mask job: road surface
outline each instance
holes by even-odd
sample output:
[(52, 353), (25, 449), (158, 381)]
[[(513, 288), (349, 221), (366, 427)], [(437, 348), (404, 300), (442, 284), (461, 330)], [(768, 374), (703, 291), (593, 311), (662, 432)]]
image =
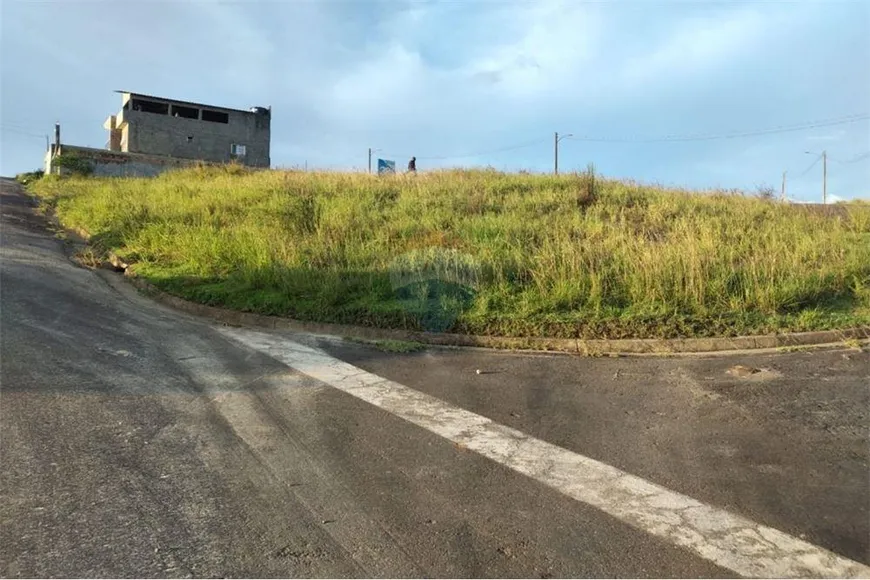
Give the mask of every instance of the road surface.
[(440, 349), (400, 355), (328, 338), (224, 327), (168, 310), (138, 295), (116, 274), (79, 267), (13, 184), (3, 181), (0, 251), (0, 453), (0, 573), (5, 577), (275, 577), (692, 577), (870, 575), (870, 498), (868, 428), (870, 401), (870, 353), (851, 349), (744, 356), (673, 358), (585, 358)]

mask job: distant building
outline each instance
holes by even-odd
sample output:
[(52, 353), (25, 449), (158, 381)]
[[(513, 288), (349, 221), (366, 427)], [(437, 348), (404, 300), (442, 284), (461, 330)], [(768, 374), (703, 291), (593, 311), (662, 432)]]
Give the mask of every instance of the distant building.
[(118, 114), (109, 116), (103, 126), (110, 132), (105, 150), (61, 143), (59, 123), (55, 129), (55, 142), (49, 146), (45, 158), (45, 173), (67, 173), (63, 161), (64, 156), (77, 158), (79, 167), (85, 164), (93, 175), (106, 177), (137, 176), (155, 176), (169, 169), (193, 165), (197, 163), (224, 163), (235, 162), (251, 167), (268, 168), (270, 164), (271, 107), (253, 107), (249, 110), (234, 109), (122, 91), (115, 91), (122, 95), (122, 108)]
[(165, 156), (214, 162), (235, 162), (254, 167), (270, 167), (270, 141), (271, 107), (253, 107), (247, 111), (121, 91), (116, 91), (122, 95), (122, 109), (118, 114), (110, 116), (103, 125), (109, 132), (108, 151)]

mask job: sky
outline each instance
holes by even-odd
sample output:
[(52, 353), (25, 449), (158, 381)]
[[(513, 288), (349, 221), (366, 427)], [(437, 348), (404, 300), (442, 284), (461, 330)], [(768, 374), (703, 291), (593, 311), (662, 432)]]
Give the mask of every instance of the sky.
[[(63, 142), (94, 147), (106, 146), (105, 118), (121, 109), (117, 89), (236, 108), (272, 106), (272, 166), (340, 170), (366, 169), (368, 148), (403, 168), (413, 154), (419, 170), (458, 166), (488, 166), (503, 170), (553, 171), (553, 132), (573, 136), (560, 141), (560, 171), (582, 170), (591, 162), (603, 176), (690, 188), (780, 189), (783, 171), (787, 171), (787, 194), (794, 200), (821, 201), (823, 149), (828, 152), (828, 200), (870, 197), (870, 87), (870, 2), (863, 0), (784, 1), (502, 0), (290, 0), (225, 2), (182, 0), (2, 0), (0, 131), (0, 173), (8, 175), (41, 167), (46, 135), (60, 121)], [(857, 117), (858, 121), (820, 126), (818, 122)]]

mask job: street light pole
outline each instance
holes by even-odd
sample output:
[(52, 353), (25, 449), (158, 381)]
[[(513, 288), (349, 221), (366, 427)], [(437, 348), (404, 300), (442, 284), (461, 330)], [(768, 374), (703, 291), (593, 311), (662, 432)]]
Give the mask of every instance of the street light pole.
[(368, 149), (368, 173), (371, 174), (372, 170), (372, 156), (373, 152), (376, 152), (381, 150), (379, 149), (374, 149), (370, 147)]
[[(826, 150), (823, 150), (820, 156), (823, 162), (823, 183), (822, 200), (824, 206), (827, 202), (827, 154)], [(814, 152), (810, 151), (805, 151), (805, 154), (815, 154)], [(816, 163), (814, 161), (813, 165)], [(816, 161), (818, 161), (818, 157)]]
[(827, 162), (826, 164), (827, 159), (826, 150), (822, 151), (823, 169), (823, 205), (826, 204), (827, 195), (826, 194), (827, 168)]
[(558, 176), (558, 147), (559, 139), (558, 132), (554, 132), (554, 174)]
[(571, 134), (560, 136), (558, 132), (554, 132), (554, 171), (555, 175), (559, 175), (559, 142), (563, 139), (574, 136)]

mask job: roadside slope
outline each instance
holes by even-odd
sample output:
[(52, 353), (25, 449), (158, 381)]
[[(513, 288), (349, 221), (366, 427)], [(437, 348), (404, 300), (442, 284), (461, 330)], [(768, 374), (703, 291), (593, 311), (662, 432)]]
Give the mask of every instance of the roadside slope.
[(112, 250), (140, 278), (171, 294), (206, 305), (300, 320), (406, 330), (495, 336), (575, 339), (690, 338), (838, 329), (870, 325), (870, 204), (853, 203), (825, 212), (732, 194), (677, 191), (601, 179), (590, 174), (558, 177), (511, 175), (483, 171), (445, 172), (391, 179), (360, 175), (269, 171), (253, 172), (231, 167), (174, 172), (155, 179), (79, 179), (38, 181), (32, 188), (55, 212), (65, 226), (86, 231), (98, 255)]

